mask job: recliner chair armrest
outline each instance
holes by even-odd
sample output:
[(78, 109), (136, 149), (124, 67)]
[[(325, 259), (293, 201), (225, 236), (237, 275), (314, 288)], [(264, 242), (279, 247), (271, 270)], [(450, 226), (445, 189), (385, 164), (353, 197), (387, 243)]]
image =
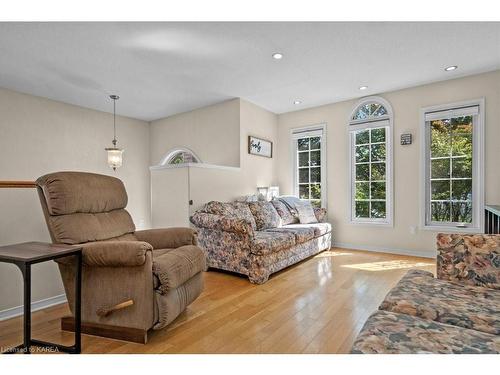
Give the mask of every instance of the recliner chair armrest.
[(191, 216), (190, 221), (197, 227), (210, 229), (243, 234), (247, 234), (248, 236), (253, 237), (254, 232), (251, 224), (246, 221), (242, 219), (229, 217), (201, 212), (198, 212)]
[(194, 229), (181, 227), (176, 227), (174, 228), (165, 228), (136, 231), (134, 234), (138, 240), (146, 242), (152, 245), (153, 249), (170, 248), (176, 248), (187, 245), (197, 245), (196, 231)]
[[(152, 246), (148, 243), (139, 241), (98, 241), (77, 245), (82, 247), (83, 261), (83, 265), (93, 267), (121, 267), (140, 266), (144, 264), (146, 260), (146, 253), (152, 250)], [(71, 256), (57, 260), (61, 263), (71, 263)]]

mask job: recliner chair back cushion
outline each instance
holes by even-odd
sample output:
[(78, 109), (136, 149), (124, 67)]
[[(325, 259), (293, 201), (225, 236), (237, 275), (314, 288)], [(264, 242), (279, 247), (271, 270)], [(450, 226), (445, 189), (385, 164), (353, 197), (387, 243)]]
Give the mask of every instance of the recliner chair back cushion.
[(108, 239), (118, 237), (135, 231), (135, 226), (129, 214), (125, 209), (128, 199), (126, 191), (122, 181), (114, 177), (82, 172), (57, 172), (40, 177), (37, 182), (42, 203), (51, 235), (54, 241), (59, 243), (74, 244)]

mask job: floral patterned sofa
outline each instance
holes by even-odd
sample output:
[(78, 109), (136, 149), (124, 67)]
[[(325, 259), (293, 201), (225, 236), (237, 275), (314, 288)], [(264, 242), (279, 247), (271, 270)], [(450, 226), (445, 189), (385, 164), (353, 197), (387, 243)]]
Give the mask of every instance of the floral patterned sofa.
[(500, 353), (500, 235), (482, 235), (438, 234), (437, 239), (438, 252), (437, 261), (437, 279), (430, 272), (418, 270), (410, 270), (388, 294), (376, 312), (370, 316), (354, 343), (351, 353)]
[(239, 273), (248, 276), (251, 283), (262, 284), (266, 282), (271, 274), (276, 272), (331, 247), (331, 225), (325, 221), (327, 210), (315, 207), (314, 212), (318, 223), (301, 224), (290, 208), (280, 200), (270, 202), (262, 201), (250, 202), (238, 202), (226, 203), (214, 201), (207, 203), (204, 207), (193, 214), (190, 219), (197, 229), (199, 246), (206, 252), (208, 267)]

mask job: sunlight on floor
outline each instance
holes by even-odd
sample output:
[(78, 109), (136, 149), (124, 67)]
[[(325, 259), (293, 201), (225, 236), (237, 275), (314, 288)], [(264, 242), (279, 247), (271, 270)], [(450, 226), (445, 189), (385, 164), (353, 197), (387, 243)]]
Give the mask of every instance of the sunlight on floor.
[(367, 271), (382, 271), (398, 269), (407, 269), (417, 267), (433, 266), (434, 264), (431, 262), (420, 262), (404, 260), (394, 260), (390, 261), (386, 261), (366, 263), (355, 264), (349, 265), (342, 265), (342, 267), (357, 269)]
[(324, 259), (320, 261), (319, 262), (317, 268), (317, 273), (319, 278), (319, 282), (320, 286), (324, 285), (328, 280), (332, 278), (332, 271), (331, 262), (325, 259)]
[(328, 251), (324, 251), (314, 257), (317, 257), (315, 258), (328, 257), (342, 256), (349, 255), (354, 255), (351, 253), (347, 252), (343, 252), (327, 250)]

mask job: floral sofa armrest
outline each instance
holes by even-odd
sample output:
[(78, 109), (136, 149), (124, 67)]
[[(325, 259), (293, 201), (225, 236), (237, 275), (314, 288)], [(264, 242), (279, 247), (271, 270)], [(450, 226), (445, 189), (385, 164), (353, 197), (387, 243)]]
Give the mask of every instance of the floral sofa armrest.
[(314, 207), (314, 213), (318, 222), (324, 222), (326, 219), (327, 214), (327, 210), (326, 208), (322, 208)]
[(437, 260), (437, 278), (446, 280), (463, 284), (486, 287), (496, 289), (500, 289), (500, 235), (496, 235), (474, 234), (470, 235), (456, 234), (446, 234), (440, 233), (437, 237), (437, 247), (438, 251)]
[(238, 233), (247, 235), (253, 237), (254, 232), (251, 224), (244, 220), (236, 218), (202, 212), (197, 212), (191, 216), (190, 220), (196, 227)]

